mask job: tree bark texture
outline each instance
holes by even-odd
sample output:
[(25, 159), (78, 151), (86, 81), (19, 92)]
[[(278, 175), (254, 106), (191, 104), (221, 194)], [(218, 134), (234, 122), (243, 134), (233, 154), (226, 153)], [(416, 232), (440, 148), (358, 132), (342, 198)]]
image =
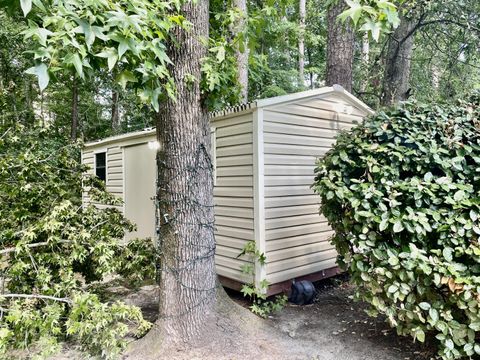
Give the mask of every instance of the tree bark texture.
[(299, 25), (300, 29), (298, 46), (299, 58), (299, 85), (303, 88), (305, 85), (304, 73), (305, 55), (305, 48), (304, 44), (305, 32), (306, 5), (306, 0), (299, 0)]
[[(157, 120), (157, 138), (161, 145), (157, 158), (158, 172), (157, 193), (159, 226), (160, 274), (160, 296), (158, 330), (170, 341), (188, 341), (196, 336), (215, 307), (216, 291), (213, 191), (210, 127), (207, 110), (203, 103), (200, 91), (201, 61), (207, 54), (207, 50), (200, 40), (208, 38), (208, 0), (198, 0), (198, 2), (187, 2), (182, 7), (183, 14), (193, 27), (189, 32), (178, 28), (173, 31), (177, 41), (171, 43), (168, 49), (168, 54), (173, 64), (170, 69), (176, 85), (176, 100), (169, 99), (162, 103)], [(196, 78), (196, 82), (187, 81), (192, 75)]]
[(119, 95), (118, 91), (114, 90), (112, 90), (112, 95), (111, 116), (111, 121), (112, 129), (114, 130), (118, 130), (120, 126), (119, 107)]
[[(238, 73), (237, 78), (240, 85), (240, 102), (244, 103), (248, 102), (248, 65), (249, 53), (248, 42), (245, 35), (241, 40), (242, 43), (241, 46), (243, 49), (240, 48), (240, 44), (236, 47), (235, 54), (237, 62), (238, 69)], [(246, 35), (246, 31), (248, 12), (247, 4), (246, 0), (233, 0), (233, 6), (240, 11), (240, 17), (237, 23), (234, 27), (233, 31), (234, 33), (234, 37), (241, 33)]]
[[(370, 49), (369, 33), (365, 33), (363, 37), (362, 38), (362, 44), (361, 42), (362, 48), (361, 54), (362, 60), (362, 65), (363, 69), (362, 73), (367, 74), (367, 70), (369, 65)], [(361, 93), (366, 91), (368, 84), (368, 76), (364, 76), (360, 81), (360, 91)]]
[(354, 49), (354, 32), (352, 27), (347, 23), (343, 23), (337, 19), (338, 15), (344, 11), (347, 7), (343, 0), (340, 0), (328, 8), (327, 21), (328, 30), (327, 35), (327, 62), (326, 85), (329, 86), (336, 84), (343, 86), (347, 91), (352, 92), (352, 73)]
[(410, 19), (402, 18), (400, 24), (390, 37), (387, 52), (383, 82), (383, 88), (381, 100), (382, 105), (391, 105), (407, 99), (409, 90), (409, 82), (411, 63), (411, 59), (414, 42), (414, 38), (413, 34), (416, 28), (416, 23)]
[[(76, 77), (74, 76), (72, 84), (72, 101), (71, 128), (71, 132), (70, 137), (71, 141), (77, 141), (78, 125), (78, 119), (79, 115), (78, 110), (78, 101), (79, 103), (78, 94), (78, 86)], [(43, 110), (42, 112), (42, 118), (43, 116)]]

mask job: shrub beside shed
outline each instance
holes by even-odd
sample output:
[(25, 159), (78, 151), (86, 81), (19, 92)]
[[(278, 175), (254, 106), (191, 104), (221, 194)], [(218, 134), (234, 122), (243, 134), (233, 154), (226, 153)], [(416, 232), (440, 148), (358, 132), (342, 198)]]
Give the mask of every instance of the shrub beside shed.
[[(329, 241), (332, 232), (325, 218), (318, 214), (319, 198), (310, 188), (314, 178), (315, 160), (329, 150), (338, 132), (351, 127), (373, 111), (339, 85), (261, 100), (211, 114), (211, 121), (215, 184), (216, 258), (217, 272), (224, 285), (235, 288), (242, 283), (266, 279), (270, 284), (269, 293), (278, 292), (292, 280), (307, 277), (311, 279), (324, 277), (336, 273), (336, 251)], [(90, 172), (105, 176), (107, 189), (125, 201), (122, 210), (126, 217), (137, 223), (138, 231), (127, 235), (127, 239), (138, 237), (154, 237), (155, 225), (153, 200), (156, 174), (155, 155), (158, 146), (155, 139), (155, 130), (151, 129), (104, 139), (86, 144), (82, 156), (82, 162), (90, 166)], [(237, 257), (246, 243), (255, 240), (258, 249), (266, 255), (266, 264), (255, 263), (255, 280), (243, 273), (240, 268), (249, 260)], [(84, 202), (90, 201), (84, 193)]]

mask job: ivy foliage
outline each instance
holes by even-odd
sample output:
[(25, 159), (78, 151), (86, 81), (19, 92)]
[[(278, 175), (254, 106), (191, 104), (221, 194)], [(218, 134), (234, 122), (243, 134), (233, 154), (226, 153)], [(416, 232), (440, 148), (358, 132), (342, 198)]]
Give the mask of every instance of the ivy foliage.
[(267, 292), (269, 283), (266, 279), (262, 279), (258, 285), (255, 284), (255, 263), (265, 266), (266, 258), (265, 254), (259, 251), (256, 247), (255, 241), (248, 241), (245, 245), (241, 252), (237, 257), (247, 261), (241, 268), (242, 273), (246, 275), (254, 281), (242, 285), (240, 292), (252, 302), (250, 309), (253, 313), (265, 318), (272, 313), (281, 310), (286, 304), (288, 299), (284, 294), (278, 295), (273, 299), (267, 299)]
[[(133, 227), (114, 207), (101, 210), (92, 205), (82, 207), (81, 190), (83, 166), (78, 163), (80, 147), (76, 144), (64, 144), (47, 129), (29, 129), (20, 127), (0, 130), (0, 351), (4, 353), (14, 349), (40, 350), (44, 357), (59, 349), (59, 341), (70, 340), (86, 351), (107, 358), (119, 353), (125, 344), (123, 338), (129, 333), (141, 334), (149, 328), (149, 324), (143, 319), (140, 309), (117, 302), (112, 304), (102, 303), (96, 293), (88, 291), (88, 284), (114, 274), (122, 263), (118, 255), (122, 253), (119, 243), (125, 232)], [(118, 204), (118, 200), (104, 191), (98, 180), (84, 178), (84, 182), (91, 185), (90, 197), (103, 203)]]
[(317, 165), (314, 189), (321, 197), (321, 210), (335, 231), (333, 241), (339, 254), (339, 263), (348, 268), (357, 287), (357, 297), (371, 303), (370, 315), (383, 314), (400, 335), (410, 335), (421, 343), (429, 333), (439, 341), (439, 355), (444, 359), (457, 359), (480, 355), (480, 243), (480, 97), (477, 93), (467, 101), (461, 101), (455, 106), (428, 106), (409, 102), (398, 108), (383, 111), (367, 119), (349, 132), (340, 134), (335, 145)]

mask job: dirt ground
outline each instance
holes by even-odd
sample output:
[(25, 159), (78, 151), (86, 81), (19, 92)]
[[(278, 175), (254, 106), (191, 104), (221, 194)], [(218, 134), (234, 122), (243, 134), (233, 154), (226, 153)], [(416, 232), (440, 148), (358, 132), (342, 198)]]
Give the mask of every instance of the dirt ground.
[[(365, 304), (355, 302), (349, 298), (353, 290), (346, 280), (336, 278), (316, 283), (317, 295), (313, 304), (304, 306), (288, 305), (282, 310), (265, 320), (259, 318), (245, 311), (238, 305), (234, 311), (236, 316), (231, 316), (232, 311), (228, 310), (228, 322), (218, 318), (213, 326), (194, 349), (172, 348), (160, 355), (148, 351), (150, 346), (146, 346), (149, 342), (135, 344), (124, 358), (131, 359), (203, 359), (207, 360), (226, 359), (253, 359), (346, 360), (427, 360), (434, 359), (435, 348), (432, 343), (426, 345), (413, 343), (412, 339), (397, 336), (381, 318), (373, 319), (364, 314)], [(147, 317), (154, 321), (156, 308), (155, 299), (147, 294), (153, 294), (151, 287), (147, 292), (126, 297), (132, 302), (142, 306)], [(246, 305), (239, 293), (229, 293), (236, 303), (242, 306)]]
[(355, 302), (349, 298), (353, 291), (352, 287), (346, 282), (335, 284), (335, 279), (316, 283), (317, 295), (313, 304), (305, 306), (296, 306), (291, 304), (273, 316), (268, 321), (283, 333), (297, 340), (301, 346), (308, 348), (312, 355), (311, 359), (342, 360), (428, 360), (435, 358), (435, 350), (433, 344), (414, 344), (412, 338), (401, 337), (385, 323), (384, 318), (373, 319), (365, 313), (366, 304)]

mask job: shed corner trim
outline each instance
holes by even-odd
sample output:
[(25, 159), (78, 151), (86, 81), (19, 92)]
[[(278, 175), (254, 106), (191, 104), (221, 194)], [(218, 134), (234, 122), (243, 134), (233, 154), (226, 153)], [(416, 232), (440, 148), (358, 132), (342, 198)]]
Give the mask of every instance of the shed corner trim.
[[(264, 141), (263, 118), (263, 108), (257, 108), (253, 114), (253, 145), (254, 189), (254, 238), (256, 245), (256, 247), (260, 254), (266, 254), (265, 233), (265, 197), (264, 174)], [(255, 286), (261, 291), (266, 293), (267, 289), (260, 286), (261, 282), (266, 279), (266, 266), (257, 259), (255, 259)]]

